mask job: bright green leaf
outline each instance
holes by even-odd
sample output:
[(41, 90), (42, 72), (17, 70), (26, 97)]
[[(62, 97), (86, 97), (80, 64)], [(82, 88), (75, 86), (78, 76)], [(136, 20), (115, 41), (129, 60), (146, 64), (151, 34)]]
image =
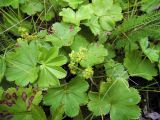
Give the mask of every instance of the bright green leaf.
[(157, 71), (154, 66), (154, 64), (152, 64), (149, 60), (145, 58), (146, 59), (142, 59), (141, 53), (137, 51), (133, 51), (133, 52), (127, 54), (125, 59), (124, 60), (124, 64), (126, 68), (127, 68), (130, 75), (133, 76), (137, 76), (142, 77), (148, 80), (152, 80), (154, 76), (158, 75), (157, 74)]
[(65, 77), (66, 76), (66, 72), (61, 66), (65, 64), (67, 61), (66, 57), (64, 56), (62, 56), (58, 55), (58, 50), (59, 52), (58, 48), (53, 47), (48, 50), (47, 48), (41, 48), (41, 55), (39, 59), (40, 65), (41, 63), (40, 67), (40, 71), (38, 81), (38, 86), (43, 88), (45, 87), (54, 86), (58, 86), (60, 85), (59, 80), (60, 79)]
[(84, 36), (77, 34), (75, 37), (73, 42), (71, 46), (70, 46), (72, 50), (77, 51), (78, 51), (82, 48), (88, 48), (86, 47), (90, 44), (89, 43)]
[(142, 50), (146, 56), (150, 59), (151, 62), (158, 62), (159, 58), (159, 54), (160, 52), (157, 50), (153, 48), (148, 48), (149, 45), (148, 38), (143, 38), (142, 40), (141, 38), (140, 45), (142, 49)]
[(138, 106), (135, 104), (138, 104), (140, 101), (140, 97), (136, 89), (126, 87), (122, 81), (109, 81), (106, 83), (103, 82), (101, 85), (100, 91), (99, 93), (95, 92), (90, 92), (89, 95), (90, 101), (88, 104), (88, 106), (89, 110), (93, 112), (93, 114), (97, 116), (104, 115), (108, 114), (110, 111), (110, 116), (111, 120), (122, 120), (137, 119), (140, 115), (140, 110)]
[(78, 26), (70, 25), (72, 24), (60, 23), (57, 23), (53, 24), (52, 28), (53, 34), (46, 36), (46, 41), (48, 41), (52, 42), (53, 45), (57, 47), (67, 46), (71, 45), (74, 39), (74, 37), (77, 33), (78, 31), (79, 33), (80, 29)]
[(92, 2), (93, 10), (94, 8), (94, 13), (98, 16), (102, 16), (106, 14), (107, 10), (111, 9), (113, 4), (113, 0), (93, 0)]
[(87, 103), (88, 99), (86, 92), (89, 86), (87, 82), (82, 79), (78, 77), (77, 77), (73, 79), (68, 83), (69, 84), (63, 85), (61, 87), (49, 89), (47, 94), (44, 98), (44, 104), (49, 105), (51, 105), (54, 110), (61, 106), (63, 106), (66, 115), (67, 115), (71, 117), (78, 115), (80, 107), (80, 105), (85, 104)]
[(55, 111), (54, 109), (53, 112), (51, 109), (52, 115), (52, 119), (50, 120), (62, 120), (63, 118), (64, 110), (63, 106), (58, 107)]
[(27, 84), (35, 82), (38, 76), (38, 67), (36, 66), (37, 64), (38, 53), (38, 49), (34, 41), (29, 44), (28, 43), (24, 41), (25, 42), (18, 43), (20, 47), (18, 48), (16, 48), (15, 52), (8, 53), (6, 58), (7, 66), (6, 72), (5, 74), (7, 78), (8, 81), (15, 81), (16, 84), (22, 86), (26, 86)]
[(37, 0), (31, 0), (27, 1), (25, 4), (24, 3), (21, 7), (22, 12), (27, 13), (29, 15), (33, 15), (37, 13), (37, 12), (41, 12), (43, 9), (43, 3), (42, 5), (41, 1)]
[(114, 28), (115, 24), (114, 20), (110, 17), (108, 16), (104, 16), (99, 18), (101, 19), (99, 21), (101, 26), (103, 30), (108, 31), (110, 31)]
[(70, 8), (63, 8), (61, 12), (58, 14), (63, 17), (63, 22), (72, 23), (79, 26), (81, 20), (83, 20), (90, 19), (93, 13), (93, 12), (92, 8), (90, 4), (82, 6), (77, 10), (79, 11), (75, 12)]
[(94, 35), (99, 35), (103, 32), (105, 31), (107, 31), (105, 32), (110, 31), (114, 28), (115, 24), (116, 21), (120, 21), (123, 17), (122, 14), (122, 10), (120, 6), (113, 4), (113, 0), (93, 0), (92, 7), (94, 11), (94, 14), (96, 15), (92, 15), (92, 16), (89, 20), (84, 22), (85, 25), (89, 27)]
[(39, 104), (41, 101), (43, 97), (42, 92), (43, 91), (37, 91), (32, 102), (34, 105), (39, 105)]
[(76, 9), (78, 6), (79, 5), (83, 3), (85, 1), (83, 0), (64, 0), (62, 1), (68, 2), (69, 6), (73, 8), (74, 9)]
[(92, 19), (90, 19), (86, 22), (84, 24), (89, 27), (93, 34), (95, 35), (99, 35), (101, 33), (102, 29), (99, 23), (99, 17), (94, 15), (90, 18)]
[(117, 21), (123, 20), (122, 19), (123, 17), (122, 12), (122, 8), (116, 4), (114, 4), (111, 9), (110, 9), (106, 12), (105, 16), (109, 16), (112, 20)]
[(158, 62), (159, 60), (159, 56), (160, 58), (159, 54), (160, 52), (157, 50), (150, 48), (149, 48), (144, 51), (145, 55), (149, 58), (151, 62)]
[(111, 60), (109, 62), (108, 60), (106, 64), (104, 64), (105, 68), (105, 71), (108, 77), (114, 80), (122, 80), (127, 81), (127, 80), (129, 77), (127, 71), (125, 71), (124, 66), (120, 63), (116, 63), (115, 61)]
[(94, 66), (94, 65), (102, 63), (104, 61), (104, 57), (108, 55), (108, 51), (106, 50), (102, 44), (94, 43), (90, 44), (87, 48), (87, 50), (88, 51), (84, 52), (84, 57), (80, 63), (81, 66), (86, 67)]

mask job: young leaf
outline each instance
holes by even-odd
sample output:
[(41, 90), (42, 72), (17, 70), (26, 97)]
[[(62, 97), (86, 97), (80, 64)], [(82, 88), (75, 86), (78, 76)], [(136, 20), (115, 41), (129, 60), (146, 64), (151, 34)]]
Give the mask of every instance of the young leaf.
[(99, 23), (99, 17), (94, 15), (92, 15), (91, 19), (90, 19), (86, 22), (84, 24), (89, 27), (93, 34), (95, 35), (99, 35), (101, 33), (102, 29)]
[(104, 17), (100, 17), (99, 21), (101, 26), (103, 30), (108, 31), (110, 31), (114, 28), (115, 24), (115, 23), (112, 18), (107, 16), (102, 16)]
[(90, 44), (89, 43), (84, 36), (77, 34), (75, 37), (73, 42), (71, 46), (70, 46), (72, 50), (76, 51), (76, 52), (80, 50), (82, 48), (88, 48), (86, 47)]
[(116, 63), (115, 61), (112, 60), (108, 61), (105, 65), (104, 63), (105, 69), (105, 71), (108, 77), (114, 80), (122, 80), (126, 81), (129, 77), (127, 71), (125, 71), (124, 66), (120, 63)]
[(6, 69), (6, 65), (5, 60), (1, 55), (0, 58), (0, 83), (1, 81), (2, 80)]
[(160, 51), (157, 50), (153, 48), (148, 48), (149, 45), (148, 38), (144, 38), (140, 40), (140, 45), (142, 49), (142, 50), (146, 56), (150, 59), (151, 62), (158, 62), (159, 58), (159, 55)]
[(52, 109), (54, 109), (54, 110), (61, 106), (63, 106), (65, 114), (69, 116), (69, 117), (73, 117), (77, 115), (78, 115), (80, 107), (79, 106), (83, 104), (86, 104), (88, 100), (87, 94), (85, 93), (87, 90), (89, 86), (87, 82), (82, 79), (78, 77), (77, 77), (73, 79), (67, 84), (57, 88), (53, 88), (48, 90), (48, 94), (44, 97), (44, 104), (49, 105), (51, 105)]
[(104, 57), (108, 55), (108, 51), (106, 50), (102, 44), (94, 43), (90, 44), (87, 48), (87, 50), (84, 54), (84, 58), (81, 60), (80, 65), (84, 67), (90, 67), (95, 65), (98, 64), (102, 63), (104, 61)]
[(58, 47), (67, 46), (71, 45), (73, 41), (74, 37), (77, 33), (78, 31), (79, 33), (80, 29), (78, 26), (76, 26), (69, 24), (64, 23), (60, 23), (56, 22), (58, 23), (53, 24), (52, 28), (53, 34), (49, 35), (46, 36), (46, 41), (48, 41), (52, 42), (53, 45)]
[(77, 10), (79, 11), (75, 12), (70, 8), (63, 8), (62, 11), (58, 14), (63, 17), (63, 22), (72, 23), (79, 26), (80, 25), (80, 21), (83, 20), (90, 19), (93, 13), (93, 12), (92, 8), (90, 4), (82, 6)]
[(119, 5), (115, 4), (114, 4), (111, 9), (110, 9), (106, 12), (105, 16), (109, 16), (113, 21), (118, 21), (122, 20), (123, 16), (122, 13), (122, 9)]
[(95, 15), (100, 17), (105, 16), (107, 16), (111, 18), (112, 19), (114, 20), (112, 21), (117, 21), (121, 20), (123, 16), (122, 15), (121, 13), (122, 11), (121, 7), (116, 4), (113, 4), (113, 0), (93, 0), (92, 6), (93, 6), (94, 13)]
[(59, 51), (59, 49), (54, 47), (53, 47), (48, 50), (48, 49), (43, 47), (40, 51), (41, 51), (39, 61), (41, 65), (40, 66), (40, 71), (38, 81), (38, 86), (44, 88), (46, 88), (50, 86), (59, 86), (60, 84), (58, 79), (64, 78), (66, 76), (66, 72), (61, 66), (65, 64), (67, 62), (67, 58), (64, 56), (62, 56), (58, 55)]
[(100, 32), (106, 31), (110, 31), (114, 28), (115, 24), (116, 21), (120, 21), (122, 18), (123, 17), (121, 11), (122, 13), (122, 10), (120, 6), (113, 4), (113, 0), (93, 0), (93, 3), (91, 4), (94, 11), (94, 15), (92, 15), (92, 16), (89, 20), (84, 23), (84, 24), (90, 28), (94, 35), (99, 35), (102, 33)]
[(8, 53), (6, 58), (7, 66), (6, 72), (5, 75), (6, 76), (8, 81), (15, 81), (16, 84), (22, 86), (26, 86), (27, 84), (35, 82), (38, 76), (38, 67), (35, 65), (37, 65), (38, 53), (38, 49), (35, 42), (32, 42), (29, 44), (26, 41), (18, 43), (20, 47), (18, 48), (16, 48), (15, 52)]
[(88, 106), (89, 110), (93, 112), (93, 114), (97, 116), (104, 115), (108, 114), (110, 111), (110, 116), (111, 120), (122, 120), (137, 119), (140, 115), (140, 110), (138, 106), (135, 104), (138, 104), (140, 101), (140, 97), (136, 89), (126, 87), (122, 81), (107, 81), (109, 82), (105, 83), (104, 82), (101, 84), (99, 93), (95, 92), (90, 92), (89, 95), (90, 103), (89, 101)]
[(145, 58), (146, 59), (142, 59), (141, 53), (137, 51), (132, 51), (131, 53), (127, 54), (125, 59), (124, 60), (124, 64), (126, 68), (127, 68), (130, 75), (133, 76), (137, 76), (142, 77), (148, 80), (152, 80), (154, 75), (155, 76), (157, 75), (157, 71), (154, 66), (154, 64), (152, 64), (149, 60)]
[[(37, 13), (37, 12), (41, 12), (43, 9), (43, 3), (42, 5), (41, 1), (37, 0), (31, 0), (27, 1), (25, 4), (24, 3), (21, 7), (22, 12), (27, 13), (29, 15), (33, 15)], [(31, 8), (32, 8), (32, 9), (31, 10)]]
[(94, 12), (96, 15), (97, 16), (102, 16), (106, 14), (107, 10), (111, 9), (111, 8), (113, 4), (113, 0), (93, 0), (92, 4), (94, 11)]
[(74, 9), (75, 9), (79, 6), (78, 5), (82, 4), (85, 0), (64, 0), (62, 1), (68, 2), (69, 6), (73, 8)]

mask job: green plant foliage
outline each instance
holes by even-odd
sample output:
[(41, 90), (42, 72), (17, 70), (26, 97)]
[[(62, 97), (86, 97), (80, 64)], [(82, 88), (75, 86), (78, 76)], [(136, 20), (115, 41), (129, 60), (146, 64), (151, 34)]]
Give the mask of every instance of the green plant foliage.
[(73, 42), (71, 46), (70, 47), (71, 49), (77, 52), (78, 51), (82, 48), (88, 48), (86, 47), (90, 44), (89, 43), (85, 37), (81, 35), (77, 34), (75, 37)]
[(8, 53), (6, 58), (7, 64), (6, 76), (8, 81), (15, 81), (16, 84), (21, 86), (25, 86), (29, 84), (30, 83), (35, 83), (38, 79), (38, 86), (42, 88), (45, 88), (51, 86), (56, 86), (60, 84), (59, 81), (59, 79), (63, 78), (67, 75), (66, 74), (65, 70), (60, 67), (61, 66), (67, 62), (66, 57), (62, 56), (59, 56), (58, 53), (59, 52), (58, 48), (53, 47), (48, 49), (43, 47), (39, 49), (36, 43), (37, 42), (31, 42), (29, 45), (27, 42), (23, 41), (19, 43), (20, 48), (16, 48), (15, 52)]
[[(0, 35), (0, 40), (1, 38), (0, 43), (0, 52), (3, 53), (4, 53), (7, 47), (8, 49), (11, 45), (12, 47), (15, 42), (13, 38), (11, 38), (8, 36), (4, 34), (2, 35)], [(0, 27), (0, 32), (4, 32), (3, 31)]]
[(112, 34), (111, 37), (116, 38), (116, 40), (119, 40), (116, 43), (116, 47), (119, 48), (125, 48), (126, 51), (131, 51), (137, 49), (138, 49), (138, 44), (137, 46), (136, 41), (142, 40), (141, 39), (146, 37), (150, 37), (154, 39), (158, 39), (160, 38), (159, 33), (159, 28), (160, 30), (159, 24), (160, 16), (160, 12), (155, 12), (153, 13), (147, 14), (140, 16), (133, 16), (124, 21)]
[(56, 14), (55, 9), (51, 3), (46, 1), (43, 1), (44, 3), (43, 2), (44, 6), (44, 10), (41, 12), (40, 12), (38, 16), (39, 16), (41, 21), (49, 21), (53, 19), (56, 15), (54, 14)]
[(57, 88), (52, 88), (48, 90), (48, 94), (45, 96), (44, 100), (44, 104), (49, 105), (51, 105), (52, 109), (56, 109), (62, 105), (64, 110), (65, 114), (71, 117), (78, 115), (79, 111), (79, 106), (82, 105), (86, 104), (88, 100), (87, 94), (85, 93), (89, 87), (87, 82), (82, 79), (82, 78), (77, 77), (73, 79), (67, 84)]
[(92, 18), (88, 20), (85, 24), (85, 25), (90, 27), (91, 30), (94, 35), (97, 35), (101, 33), (101, 28), (98, 21), (99, 17), (94, 15), (92, 15)]
[(0, 100), (1, 100), (3, 93), (3, 89), (4, 88), (0, 87)]
[(0, 56), (0, 83), (1, 81), (2, 80), (6, 69), (6, 65), (4, 57)]
[(64, 0), (62, 1), (68, 2), (69, 6), (73, 8), (74, 9), (75, 9), (81, 4), (85, 2), (87, 0)]
[[(70, 72), (73, 74), (79, 73), (80, 74), (86, 79), (91, 78), (93, 76), (94, 72), (92, 66), (103, 63), (104, 62), (104, 58), (108, 55), (108, 51), (104, 47), (102, 44), (94, 43), (89, 43), (83, 36), (79, 35), (77, 35), (71, 47), (72, 51), (69, 55), (70, 59), (70, 64), (68, 65), (70, 69)], [(95, 50), (96, 48), (96, 52)]]
[(108, 53), (106, 49), (105, 49), (103, 45), (97, 43), (93, 43), (89, 45), (87, 51), (84, 52), (84, 57), (81, 61), (81, 63), (80, 61), (81, 66), (86, 67), (94, 66), (94, 65), (102, 63), (104, 61), (104, 57), (108, 55)]
[(48, 10), (50, 11), (45, 12), (47, 13), (43, 12), (43, 15), (40, 16), (40, 19), (43, 21), (48, 21), (52, 20), (55, 16), (55, 14), (53, 10)]
[[(108, 10), (111, 9), (111, 8), (113, 4), (113, 0), (100, 0), (102, 1), (97, 0), (93, 0), (93, 7), (94, 11), (97, 16), (101, 16), (105, 15)], [(103, 8), (105, 9), (102, 9)]]
[(95, 35), (100, 35), (102, 31), (110, 31), (114, 28), (115, 24), (115, 22), (121, 20), (122, 18), (122, 13), (121, 15), (122, 9), (117, 5), (113, 4), (113, 0), (104, 0), (98, 1), (100, 0), (94, 0), (92, 4), (92, 6), (94, 13), (92, 16), (92, 18), (88, 20), (85, 24), (85, 25), (89, 26), (91, 30), (94, 34)]
[(1, 0), (0, 3), (0, 7), (9, 6), (11, 5), (13, 8), (17, 8), (19, 4), (19, 0)]
[(83, 70), (85, 71), (82, 72), (82, 76), (86, 79), (91, 78), (93, 76), (94, 72), (92, 68), (93, 67), (89, 67)]
[(148, 117), (143, 112), (146, 102), (142, 98), (142, 108), (137, 107), (141, 99), (138, 91), (142, 94), (147, 93), (147, 100), (149, 97), (148, 92), (159, 92), (158, 87), (153, 87), (157, 84), (160, 67), (160, 23), (159, 0), (0, 0), (0, 119), (5, 120), (61, 120), (65, 119), (82, 120), (100, 119), (105, 120), (131, 120), (143, 118), (143, 116)]
[[(105, 48), (108, 50), (108, 54), (107, 59), (111, 59), (116, 57), (116, 55), (115, 46), (111, 44), (107, 44), (106, 46), (105, 44)], [(99, 42), (100, 42), (100, 41), (99, 40)]]
[(160, 4), (160, 0), (142, 0), (142, 6), (141, 7), (142, 11), (144, 11), (148, 13), (149, 13), (159, 8)]
[(147, 38), (143, 38), (142, 40), (141, 38), (140, 45), (142, 49), (142, 50), (146, 56), (150, 59), (151, 62), (158, 62), (159, 60), (159, 55), (160, 51), (157, 50), (153, 48), (148, 48), (149, 46), (149, 42)]
[(134, 51), (126, 55), (126, 58), (124, 60), (124, 64), (126, 68), (127, 68), (130, 75), (133, 76), (137, 76), (142, 77), (148, 80), (152, 80), (154, 76), (158, 75), (157, 74), (157, 70), (155, 69), (154, 64), (153, 64), (147, 59), (146, 58), (142, 59), (142, 57), (141, 53), (137, 51)]
[(116, 63), (115, 61), (111, 60), (109, 61), (105, 64), (104, 63), (105, 69), (105, 71), (108, 77), (114, 80), (125, 80), (126, 81), (129, 77), (127, 71), (126, 72), (124, 66), (120, 63)]
[(128, 1), (129, 0), (114, 0), (114, 2), (118, 4), (123, 8), (121, 9), (126, 10), (130, 8), (136, 1), (132, 0)]
[(92, 8), (90, 4), (82, 6), (77, 10), (79, 11), (75, 12), (70, 8), (63, 8), (59, 15), (63, 17), (63, 21), (68, 23), (72, 23), (76, 25), (79, 25), (81, 20), (83, 20), (90, 19), (93, 12)]
[(65, 0), (49, 0), (49, 1), (54, 7), (56, 11), (60, 11), (62, 9), (58, 9), (60, 8), (68, 6), (68, 4), (69, 3), (65, 2)]
[(115, 21), (114, 23), (113, 19), (111, 19), (111, 18), (107, 16), (104, 16), (99, 19), (100, 26), (101, 26), (103, 30), (107, 31), (111, 31), (115, 25)]
[(10, 28), (9, 31), (13, 34), (17, 36), (21, 35), (20, 34), (19, 28), (23, 28), (27, 30), (25, 31), (28, 32), (30, 31), (32, 27), (31, 23), (26, 20), (22, 20), (24, 19), (22, 15), (16, 14), (15, 11), (11, 11), (7, 12), (3, 10), (2, 9), (3, 17), (3, 22), (1, 26), (2, 28), (2, 30), (6, 30), (6, 29)]
[(46, 87), (46, 88), (50, 86), (56, 86), (54, 85), (58, 86), (60, 85), (59, 80), (60, 79), (65, 77), (66, 75), (66, 71), (61, 67), (60, 66), (64, 65), (67, 61), (66, 57), (64, 56), (62, 56), (58, 55), (59, 51), (58, 48), (53, 47), (48, 50), (47, 48), (41, 48), (40, 59), (39, 57), (40, 71), (38, 81), (38, 86), (41, 87)]
[[(25, 13), (27, 13), (29, 15), (33, 15), (38, 12), (41, 12), (43, 9), (43, 5), (40, 0), (30, 0), (28, 1), (24, 4), (21, 6), (21, 10)], [(31, 8), (32, 8), (32, 9), (31, 10)]]
[(99, 92), (89, 92), (89, 96), (90, 102), (89, 100), (88, 106), (89, 110), (93, 112), (96, 116), (109, 114), (108, 113), (110, 112), (110, 118), (113, 120), (123, 120), (136, 119), (138, 118), (140, 114), (140, 110), (138, 106), (135, 104), (138, 104), (140, 100), (140, 97), (136, 89), (132, 88), (127, 88), (122, 81), (112, 81), (112, 80), (105, 83), (106, 82), (101, 83), (101, 86)]
[(31, 113), (26, 113), (26, 112), (19, 115), (13, 115), (13, 120), (27, 120), (25, 119), (34, 120), (47, 120), (47, 119), (44, 112), (42, 108), (38, 106), (33, 106), (31, 111), (29, 112)]
[(38, 90), (31, 87), (27, 88), (18, 88), (18, 90), (15, 88), (10, 88), (5, 92), (4, 92), (1, 100), (1, 104), (0, 111), (4, 114), (6, 114), (1, 111), (7, 110), (8, 115), (3, 117), (6, 117), (2, 119), (4, 119), (10, 116), (11, 116), (13, 120), (24, 120), (28, 119), (33, 120), (38, 120), (38, 119), (42, 120), (46, 120), (46, 118), (44, 112), (41, 107), (38, 106), (42, 99), (42, 92)]
[(46, 41), (48, 41), (52, 42), (52, 44), (58, 47), (67, 46), (71, 45), (73, 41), (74, 37), (77, 33), (78, 31), (79, 33), (80, 29), (78, 26), (71, 25), (73, 24), (60, 23), (56, 23), (52, 25), (52, 28), (53, 34), (46, 36)]
[(61, 106), (56, 109), (50, 112), (52, 112), (52, 119), (50, 120), (62, 120), (63, 119), (63, 115), (64, 111), (63, 106)]
[[(93, 4), (93, 8), (96, 15), (97, 16), (101, 16), (99, 17), (103, 16), (107, 16), (111, 18), (115, 21), (121, 20), (122, 18), (122, 16), (121, 11), (122, 11), (120, 7), (118, 5), (114, 4), (113, 5), (113, 0), (104, 0), (100, 1), (98, 0), (94, 0), (92, 4)], [(103, 8), (105, 9), (102, 9)]]
[(15, 81), (15, 82), (17, 85), (26, 86), (27, 84), (35, 82), (38, 77), (38, 67), (35, 65), (37, 65), (38, 55), (38, 49), (35, 42), (33, 42), (29, 44), (26, 42), (20, 42), (19, 45), (21, 47), (16, 48), (14, 52), (7, 53), (6, 60), (7, 64), (6, 75), (8, 81)]
[(72, 45), (72, 49), (73, 48), (77, 51), (79, 48), (79, 51), (77, 52), (71, 51), (73, 52), (70, 54), (71, 61), (81, 63), (79, 64), (83, 67), (90, 67), (95, 65), (98, 64), (102, 63), (104, 61), (104, 57), (108, 55), (108, 53), (107, 48), (106, 50), (102, 44), (94, 43), (92, 43), (87, 46), (86, 47), (87, 43), (86, 41), (86, 44), (81, 44), (84, 46), (76, 45), (76, 43), (74, 43), (75, 46)]

